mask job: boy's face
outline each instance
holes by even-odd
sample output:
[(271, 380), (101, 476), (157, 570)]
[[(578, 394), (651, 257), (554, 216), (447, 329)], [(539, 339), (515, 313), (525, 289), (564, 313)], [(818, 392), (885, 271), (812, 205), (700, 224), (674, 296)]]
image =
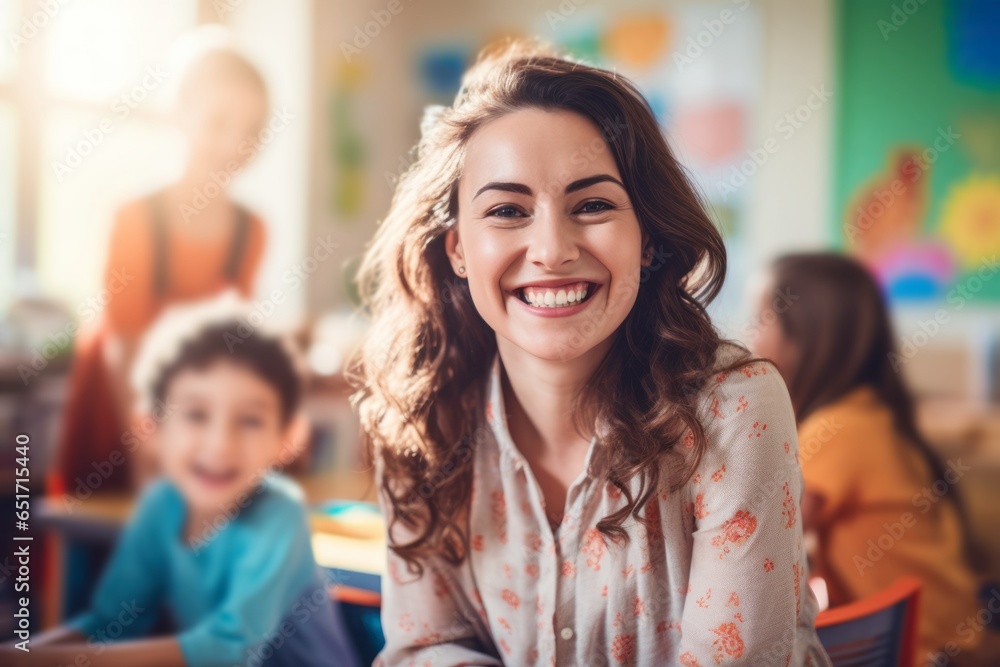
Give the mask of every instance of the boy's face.
[(280, 396), (274, 388), (247, 367), (225, 360), (220, 360), (203, 369), (192, 368), (181, 370), (169, 383), (166, 400), (171, 409), (156, 438), (159, 458), (164, 474), (177, 485), (191, 509), (203, 515), (237, 509), (254, 493), (254, 488), (264, 472), (290, 452), (289, 431), (282, 422)]

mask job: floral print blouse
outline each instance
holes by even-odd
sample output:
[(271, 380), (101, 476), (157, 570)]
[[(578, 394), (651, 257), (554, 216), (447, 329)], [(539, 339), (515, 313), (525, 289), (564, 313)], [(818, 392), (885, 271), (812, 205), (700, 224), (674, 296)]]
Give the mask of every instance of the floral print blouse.
[[(485, 437), (476, 439), (470, 522), (471, 552), (459, 567), (432, 560), (421, 579), (407, 570), (405, 562), (389, 550), (381, 615), (387, 644), (374, 662), (376, 666), (543, 665), (820, 666), (831, 665), (813, 629), (818, 606), (809, 586), (798, 510), (803, 488), (793, 410), (784, 383), (772, 364), (760, 363), (716, 376), (702, 395), (702, 419), (709, 447), (687, 485), (671, 493), (663, 485), (642, 510), (659, 519), (660, 531), (648, 531), (631, 517), (623, 524), (632, 538), (627, 544), (603, 538), (595, 523), (626, 504), (620, 491), (602, 478), (593, 461), (598, 438), (592, 440), (583, 472), (568, 489), (564, 519), (553, 535), (539, 485), (508, 432), (500, 379), (500, 358), (495, 356), (488, 378)], [(723, 363), (745, 352), (726, 344), (718, 355)], [(680, 444), (693, 452), (693, 435)]]

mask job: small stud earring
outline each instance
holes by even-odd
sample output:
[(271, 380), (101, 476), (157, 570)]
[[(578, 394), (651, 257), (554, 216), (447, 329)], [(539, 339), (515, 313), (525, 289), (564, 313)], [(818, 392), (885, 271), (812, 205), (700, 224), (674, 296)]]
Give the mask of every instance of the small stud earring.
[(465, 268), (464, 266), (460, 266), (458, 270), (460, 274), (464, 274), (465, 272)]

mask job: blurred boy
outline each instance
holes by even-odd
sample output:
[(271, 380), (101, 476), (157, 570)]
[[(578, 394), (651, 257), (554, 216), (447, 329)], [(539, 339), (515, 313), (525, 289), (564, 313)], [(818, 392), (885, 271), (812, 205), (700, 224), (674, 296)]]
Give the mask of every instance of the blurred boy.
[[(84, 656), (92, 666), (194, 667), (231, 665), (306, 666), (359, 664), (313, 557), (306, 513), (295, 483), (272, 472), (277, 463), (292, 460), (306, 424), (297, 411), (302, 389), (294, 355), (281, 339), (266, 336), (248, 325), (241, 302), (228, 296), (165, 314), (150, 333), (137, 360), (133, 380), (140, 397), (155, 426), (150, 442), (164, 475), (146, 487), (85, 612), (65, 625), (30, 641), (30, 653), (7, 647), (0, 651), (0, 663), (18, 665), (77, 665)], [(176, 635), (142, 639), (164, 609), (169, 613)]]

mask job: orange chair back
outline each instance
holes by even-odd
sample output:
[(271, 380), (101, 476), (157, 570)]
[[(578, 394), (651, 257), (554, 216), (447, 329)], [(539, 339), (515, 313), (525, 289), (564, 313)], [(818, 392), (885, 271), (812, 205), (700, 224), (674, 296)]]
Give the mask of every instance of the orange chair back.
[(916, 650), (918, 605), (922, 583), (914, 577), (902, 577), (887, 588), (863, 600), (824, 611), (817, 615), (816, 624), (817, 633), (834, 666), (841, 667), (912, 667)]

